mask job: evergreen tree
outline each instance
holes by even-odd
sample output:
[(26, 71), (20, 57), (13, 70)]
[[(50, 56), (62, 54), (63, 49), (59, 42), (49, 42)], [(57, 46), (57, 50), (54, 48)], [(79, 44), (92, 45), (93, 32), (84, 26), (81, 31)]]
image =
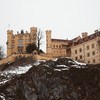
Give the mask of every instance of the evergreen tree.
[(32, 43), (28, 44), (28, 46), (26, 48), (26, 53), (30, 53), (29, 54), (33, 53), (34, 50), (37, 50), (37, 46), (33, 43)]

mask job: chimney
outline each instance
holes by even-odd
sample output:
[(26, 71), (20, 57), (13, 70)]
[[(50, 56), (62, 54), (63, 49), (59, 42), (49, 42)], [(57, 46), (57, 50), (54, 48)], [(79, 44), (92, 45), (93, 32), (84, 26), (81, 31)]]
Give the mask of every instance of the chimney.
[(87, 32), (83, 32), (82, 34), (82, 38), (89, 36), (88, 35), (88, 33)]

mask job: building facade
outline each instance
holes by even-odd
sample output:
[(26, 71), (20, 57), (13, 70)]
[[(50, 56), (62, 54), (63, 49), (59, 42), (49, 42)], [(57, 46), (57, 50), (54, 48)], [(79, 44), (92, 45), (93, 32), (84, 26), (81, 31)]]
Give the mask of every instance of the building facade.
[(95, 33), (94, 33), (90, 35), (89, 36), (87, 32), (82, 33), (82, 37), (79, 36), (71, 40), (66, 40), (56, 39), (52, 39), (51, 36), (51, 31), (49, 30), (47, 31), (46, 32), (46, 52), (52, 54), (53, 57), (70, 57), (77, 61), (84, 62), (88, 64), (99, 64), (100, 62), (100, 31), (95, 31)]
[(56, 39), (52, 39), (51, 36), (51, 30), (47, 30), (46, 33), (46, 53), (50, 54), (54, 57), (63, 57), (61, 56), (66, 57), (68, 55), (66, 51), (66, 48), (68, 44), (68, 40)]
[(29, 34), (26, 30), (25, 34), (23, 30), (19, 33), (18, 31), (17, 34), (14, 34), (12, 30), (8, 30), (7, 33), (7, 56), (9, 56), (13, 54), (14, 53), (26, 53), (26, 46), (30, 43), (35, 43), (36, 44), (37, 29), (36, 27), (31, 27), (30, 30)]

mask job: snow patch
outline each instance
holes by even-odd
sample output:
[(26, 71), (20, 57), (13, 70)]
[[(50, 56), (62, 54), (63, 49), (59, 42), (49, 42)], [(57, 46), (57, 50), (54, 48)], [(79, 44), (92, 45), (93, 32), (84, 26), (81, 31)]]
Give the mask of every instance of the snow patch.
[(53, 61), (57, 61), (58, 59), (59, 58), (54, 58)]
[(11, 80), (11, 79), (13, 76), (26, 73), (32, 66), (33, 65), (27, 65), (29, 66), (24, 66), (12, 67), (8, 69), (4, 70), (6, 71), (1, 71), (0, 74), (0, 76), (4, 76), (5, 78), (2, 80), (0, 80), (0, 84), (3, 84), (10, 80)]
[(1, 100), (6, 100), (5, 97), (6, 96), (2, 93), (1, 95), (0, 93), (0, 100), (3, 99)]
[(65, 67), (70, 68), (68, 66), (64, 65), (57, 65), (57, 67)]
[(37, 66), (40, 64), (42, 63), (40, 62), (45, 62), (47, 60), (38, 60), (33, 64)]
[(13, 74), (18, 74), (16, 75), (26, 73), (32, 66), (33, 65), (29, 65), (27, 66), (22, 66), (24, 67), (19, 66), (19, 67), (7, 70), (6, 69), (3, 73), (4, 75)]
[(42, 66), (49, 67), (49, 65), (48, 65), (44, 65)]
[(74, 61), (76, 64), (81, 65), (87, 65), (85, 63), (81, 63), (76, 61)]
[(61, 71), (61, 69), (54, 69), (54, 71)]
[(0, 82), (0, 85), (5, 83), (9, 81), (10, 80), (4, 80)]

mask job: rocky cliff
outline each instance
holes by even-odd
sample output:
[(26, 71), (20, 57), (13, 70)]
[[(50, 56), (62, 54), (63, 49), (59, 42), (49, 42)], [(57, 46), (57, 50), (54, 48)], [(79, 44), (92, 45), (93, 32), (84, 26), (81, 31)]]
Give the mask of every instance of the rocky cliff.
[(56, 59), (53, 61), (31, 61), (27, 61), (31, 59), (27, 59), (23, 61), (20, 60), (12, 64), (8, 64), (1, 66), (0, 77), (0, 100), (100, 100), (100, 65), (88, 65), (76, 62), (69, 58), (58, 58), (60, 59)]

